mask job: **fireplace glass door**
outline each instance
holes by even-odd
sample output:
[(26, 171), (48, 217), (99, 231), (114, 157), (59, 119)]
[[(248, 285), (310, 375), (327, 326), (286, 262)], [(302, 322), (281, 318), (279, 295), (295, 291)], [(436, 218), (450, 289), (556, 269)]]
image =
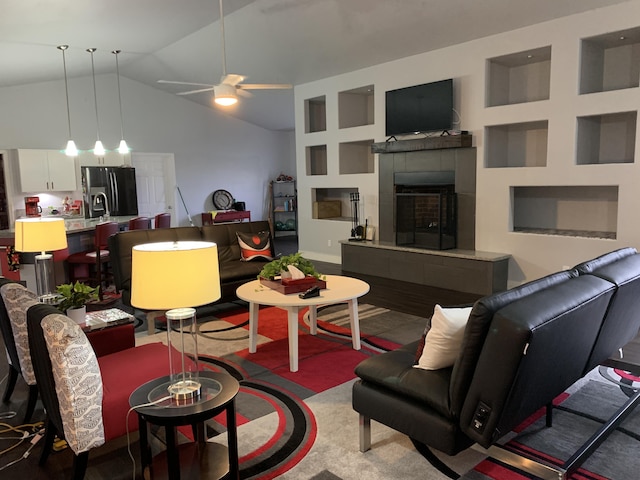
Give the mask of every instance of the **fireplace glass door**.
[(453, 186), (432, 187), (402, 186), (396, 185), (396, 244), (400, 246), (408, 246), (428, 249), (443, 250), (456, 248), (456, 237), (457, 220), (456, 196)]

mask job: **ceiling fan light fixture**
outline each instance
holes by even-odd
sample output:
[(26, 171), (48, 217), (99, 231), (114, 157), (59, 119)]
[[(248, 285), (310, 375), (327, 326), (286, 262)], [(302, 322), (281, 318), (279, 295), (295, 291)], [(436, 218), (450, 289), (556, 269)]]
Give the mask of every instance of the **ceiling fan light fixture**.
[(230, 106), (236, 104), (238, 101), (237, 95), (234, 86), (223, 83), (214, 87), (214, 96), (215, 94), (214, 102), (219, 105), (224, 106)]

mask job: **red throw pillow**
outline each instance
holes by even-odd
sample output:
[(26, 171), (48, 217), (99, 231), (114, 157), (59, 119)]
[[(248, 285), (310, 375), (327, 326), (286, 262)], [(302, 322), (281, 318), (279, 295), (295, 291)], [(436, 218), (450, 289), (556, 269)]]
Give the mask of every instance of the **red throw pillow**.
[(273, 258), (271, 252), (271, 239), (269, 231), (263, 231), (256, 233), (252, 233), (236, 232), (241, 252), (241, 261), (264, 260), (271, 261)]

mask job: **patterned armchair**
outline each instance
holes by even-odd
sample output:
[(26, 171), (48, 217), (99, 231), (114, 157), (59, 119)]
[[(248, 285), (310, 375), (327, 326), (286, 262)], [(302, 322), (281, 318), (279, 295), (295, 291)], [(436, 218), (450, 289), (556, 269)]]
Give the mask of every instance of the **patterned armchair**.
[(37, 295), (16, 282), (5, 278), (0, 278), (0, 294), (3, 300), (0, 304), (0, 324), (9, 360), (9, 371), (6, 389), (3, 398), (5, 403), (9, 401), (14, 389), (18, 376), (21, 376), (29, 387), (29, 392), (27, 406), (23, 423), (28, 423), (34, 411), (38, 396), (38, 391), (32, 365), (28, 342), (26, 316), (26, 308), (37, 303)]
[(66, 440), (74, 454), (73, 479), (83, 479), (87, 467), (89, 451), (111, 440), (125, 435), (127, 431), (137, 431), (137, 415), (129, 415), (128, 426), (126, 421), (130, 394), (139, 386), (153, 379), (167, 375), (169, 371), (168, 351), (166, 346), (158, 342), (123, 350), (101, 357), (97, 357), (86, 335), (77, 324), (50, 305), (37, 304), (27, 310), (27, 323), (34, 370), (43, 403), (47, 412), (46, 427), (43, 449), (40, 459), (41, 466), (45, 463), (56, 435)]

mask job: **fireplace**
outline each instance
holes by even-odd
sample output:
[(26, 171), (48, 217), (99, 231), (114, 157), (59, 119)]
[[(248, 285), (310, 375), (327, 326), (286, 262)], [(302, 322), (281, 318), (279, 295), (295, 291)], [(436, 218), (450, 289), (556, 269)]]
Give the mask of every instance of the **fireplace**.
[(439, 250), (454, 249), (457, 243), (457, 199), (455, 191), (455, 171), (437, 171), (435, 172), (397, 172), (394, 176), (395, 216), (396, 245), (401, 246), (408, 246), (420, 248)]

